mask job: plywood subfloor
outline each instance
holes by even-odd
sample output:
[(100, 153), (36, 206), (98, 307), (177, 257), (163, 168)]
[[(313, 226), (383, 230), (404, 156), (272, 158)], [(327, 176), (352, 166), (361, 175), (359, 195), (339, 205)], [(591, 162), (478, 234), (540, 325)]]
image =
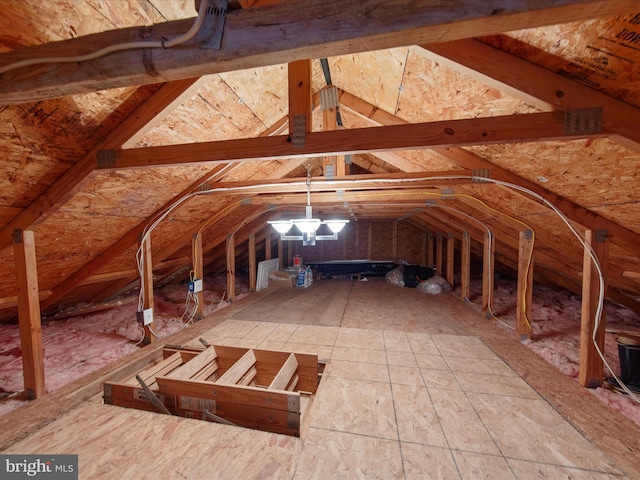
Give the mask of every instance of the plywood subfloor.
[[(197, 338), (246, 347), (279, 348), (317, 353), (328, 362), (318, 393), (312, 404), (300, 439), (79, 401), (58, 418), (35, 429), (25, 410), (12, 413), (10, 421), (21, 422), (30, 433), (9, 444), (0, 432), (0, 444), (7, 447), (2, 453), (78, 453), (81, 478), (368, 478), (638, 478), (638, 428), (607, 409), (572, 380), (553, 372), (534, 354), (483, 319), (451, 295), (430, 296), (374, 280), (369, 282), (323, 281), (306, 290), (282, 288), (260, 292), (175, 336), (172, 342), (197, 342)], [(306, 300), (315, 307), (311, 315), (305, 316)], [(314, 323), (325, 313), (323, 324)], [(603, 435), (599, 429), (614, 429)]]

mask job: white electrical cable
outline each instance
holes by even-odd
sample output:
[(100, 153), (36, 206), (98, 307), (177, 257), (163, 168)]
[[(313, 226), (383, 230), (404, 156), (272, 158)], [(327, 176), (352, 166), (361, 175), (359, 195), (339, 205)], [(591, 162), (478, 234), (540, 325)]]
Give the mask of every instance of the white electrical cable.
[(19, 61), (0, 67), (0, 75), (12, 70), (40, 64), (85, 62), (99, 58), (115, 52), (134, 49), (157, 48), (170, 48), (186, 42), (196, 35), (203, 23), (206, 10), (208, 6), (208, 0), (202, 0), (198, 14), (194, 23), (190, 29), (185, 33), (169, 40), (155, 41), (139, 41), (122, 43), (108, 46), (94, 52), (88, 54), (69, 57), (59, 57), (37, 58), (27, 59)]
[[(490, 178), (467, 175), (451, 175), (449, 176), (429, 176), (405, 179), (376, 179), (376, 183), (387, 183), (391, 184), (404, 183), (411, 183), (434, 180), (476, 180), (486, 183), (492, 183), (522, 192), (542, 202), (554, 212), (565, 224), (588, 253), (591, 260), (598, 273), (599, 285), (598, 305), (596, 310), (594, 331), (592, 341), (598, 354), (606, 367), (624, 391), (640, 404), (640, 398), (633, 393), (615, 374), (598, 345), (595, 337), (600, 323), (604, 306), (604, 275), (594, 250), (586, 241), (578, 229), (573, 225), (566, 215), (551, 202), (541, 195), (525, 187), (519, 185)], [(281, 187), (280, 183), (231, 187), (213, 188), (208, 190), (190, 193), (178, 200), (154, 222), (152, 226), (145, 229), (145, 233), (137, 254), (141, 253), (142, 243), (155, 227), (177, 206), (188, 199), (196, 195), (203, 194), (242, 191), (268, 187)], [(371, 180), (361, 179), (347, 181), (343, 180), (323, 180), (322, 185), (345, 184), (355, 185), (372, 182)], [(237, 226), (232, 235), (248, 220), (267, 212), (261, 212), (246, 219)], [(307, 186), (307, 180), (303, 181), (288, 183), (287, 186)], [(139, 257), (139, 270), (142, 274), (142, 264)], [(229, 256), (229, 249), (227, 249), (227, 259)], [(490, 232), (490, 240), (493, 236)]]

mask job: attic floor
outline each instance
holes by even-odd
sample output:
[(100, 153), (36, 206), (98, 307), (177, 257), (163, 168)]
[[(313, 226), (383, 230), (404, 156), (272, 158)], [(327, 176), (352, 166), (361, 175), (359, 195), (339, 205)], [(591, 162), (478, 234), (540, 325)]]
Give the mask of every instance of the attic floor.
[(543, 360), (479, 316), (452, 295), (429, 296), (412, 289), (387, 286), (383, 281), (363, 282), (322, 281), (308, 289), (272, 288), (248, 297), (178, 335), (177, 342), (197, 344), (200, 336), (212, 343), (316, 353), (328, 362), (321, 385), (303, 424), (301, 439), (98, 404), (94, 401), (78, 401), (57, 419), (35, 429), (28, 426), (33, 420), (17, 411), (10, 415), (32, 433), (7, 447), (2, 453), (79, 453), (80, 478), (382, 478), (591, 478), (639, 478), (638, 427), (607, 408), (559, 372), (546, 371)]

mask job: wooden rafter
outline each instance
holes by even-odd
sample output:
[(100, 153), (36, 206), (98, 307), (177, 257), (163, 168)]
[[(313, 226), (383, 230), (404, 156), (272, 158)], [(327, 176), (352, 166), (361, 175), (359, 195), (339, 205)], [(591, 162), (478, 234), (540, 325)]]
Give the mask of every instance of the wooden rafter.
[(105, 137), (79, 160), (28, 207), (0, 230), (0, 250), (10, 246), (14, 229), (26, 229), (42, 221), (75, 192), (94, 170), (96, 166), (96, 153), (101, 149), (118, 148), (152, 120), (157, 113), (172, 103), (175, 98), (188, 89), (195, 83), (196, 79), (189, 79), (166, 84), (155, 93), (142, 105)]
[[(605, 218), (555, 193), (548, 190), (533, 182), (529, 181), (490, 161), (468, 151), (463, 148), (453, 147), (449, 148), (432, 148), (433, 151), (452, 161), (459, 166), (471, 170), (490, 170), (492, 178), (521, 186), (543, 197), (558, 208), (570, 219), (591, 229), (606, 228), (611, 234), (613, 243), (635, 254), (640, 243), (640, 235), (621, 225)], [(341, 92), (340, 99), (341, 105), (360, 114), (362, 118), (367, 118), (378, 124), (389, 125), (399, 125), (407, 122), (401, 118), (377, 108), (346, 92)]]
[[(404, 46), (454, 40), (558, 23), (625, 14), (637, 5), (633, 0), (496, 0), (489, 4), (482, 0), (454, 0), (441, 4), (436, 11), (432, 2), (412, 2), (410, 9), (404, 0), (363, 0), (356, 2), (335, 2), (331, 0), (302, 0), (284, 2), (265, 8), (238, 9), (227, 13), (221, 50), (198, 49), (192, 40), (177, 48), (125, 50), (85, 63), (44, 64), (10, 71), (4, 74), (1, 85), (0, 104), (20, 103), (103, 89), (196, 77), (213, 73), (286, 63), (305, 58), (315, 58)], [(131, 27), (8, 52), (0, 55), (0, 65), (7, 65), (24, 59), (76, 55), (95, 51), (103, 47), (138, 40), (157, 40), (176, 37), (191, 28), (193, 19), (186, 19), (145, 27)]]
[(617, 141), (635, 149), (640, 149), (640, 132), (637, 127), (640, 120), (640, 109), (583, 84), (474, 39), (465, 39), (452, 42), (438, 43), (419, 47), (414, 50), (427, 57), (434, 58), (440, 63), (495, 88), (506, 92), (529, 103), (544, 109), (572, 109), (590, 107), (602, 107), (604, 112), (603, 121), (604, 127), (618, 136)]
[(563, 140), (599, 136), (606, 136), (606, 132), (588, 134), (565, 129), (565, 112), (547, 112), (524, 115), (514, 115), (444, 121), (320, 132), (312, 132), (307, 134), (303, 145), (294, 145), (289, 136), (262, 137), (187, 144), (161, 146), (122, 150), (105, 151), (100, 155), (109, 159), (98, 162), (98, 169), (124, 169), (137, 167), (183, 165), (202, 162), (224, 162), (296, 158), (328, 154), (343, 154), (423, 148), (480, 145), (496, 143), (518, 143), (532, 141)]

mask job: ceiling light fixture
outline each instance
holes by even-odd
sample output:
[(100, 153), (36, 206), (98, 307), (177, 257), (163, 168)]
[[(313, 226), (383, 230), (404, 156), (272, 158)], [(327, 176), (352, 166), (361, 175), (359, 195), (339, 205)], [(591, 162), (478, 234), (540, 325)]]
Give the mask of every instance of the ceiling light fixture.
[[(316, 240), (338, 240), (338, 234), (350, 220), (339, 219), (321, 220), (313, 217), (312, 212), (312, 207), (310, 201), (310, 189), (311, 183), (310, 164), (307, 168), (307, 178), (306, 182), (307, 188), (307, 203), (304, 218), (284, 220), (267, 221), (280, 235), (280, 240), (295, 240), (302, 241), (304, 246), (312, 246), (316, 244)], [(332, 234), (316, 234), (321, 225), (326, 225)], [(302, 234), (289, 233), (294, 226)]]

